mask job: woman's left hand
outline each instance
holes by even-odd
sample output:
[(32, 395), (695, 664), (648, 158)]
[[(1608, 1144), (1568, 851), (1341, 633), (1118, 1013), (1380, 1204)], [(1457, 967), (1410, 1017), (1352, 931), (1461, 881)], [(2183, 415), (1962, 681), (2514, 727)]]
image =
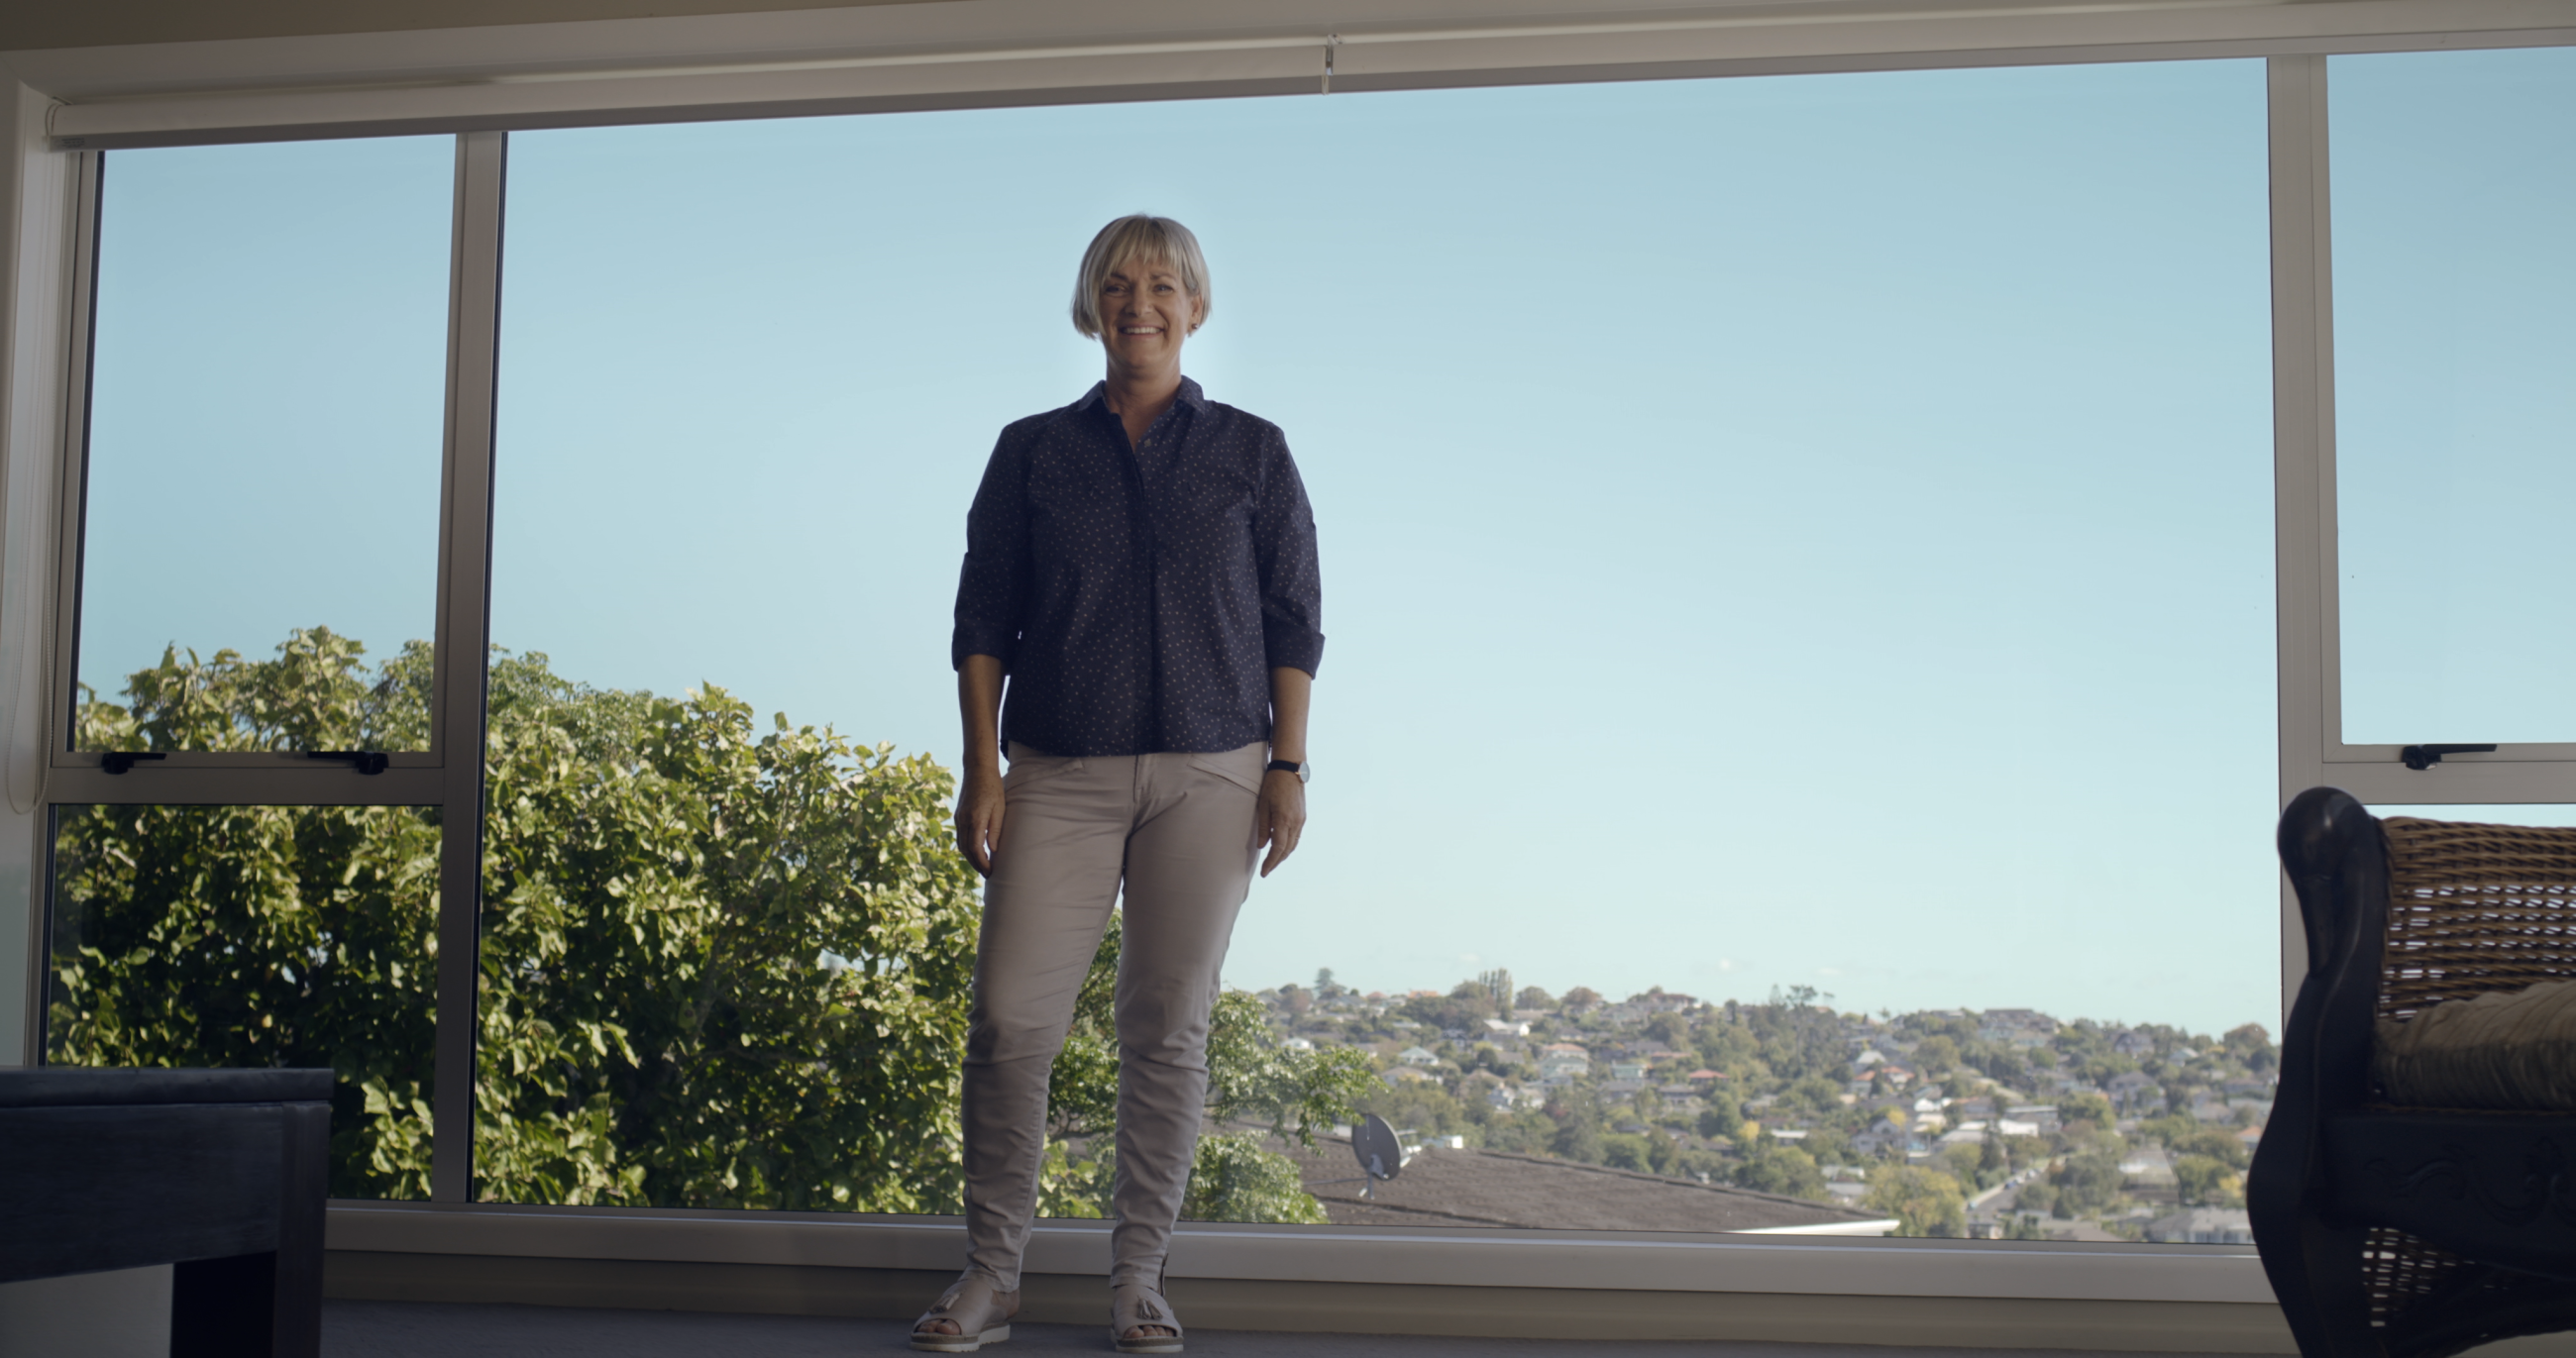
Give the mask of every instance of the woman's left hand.
[(1265, 772), (1256, 806), (1257, 847), (1267, 844), (1269, 852), (1260, 868), (1260, 875), (1266, 877), (1295, 851), (1306, 820), (1305, 786), (1295, 774), (1275, 770)]

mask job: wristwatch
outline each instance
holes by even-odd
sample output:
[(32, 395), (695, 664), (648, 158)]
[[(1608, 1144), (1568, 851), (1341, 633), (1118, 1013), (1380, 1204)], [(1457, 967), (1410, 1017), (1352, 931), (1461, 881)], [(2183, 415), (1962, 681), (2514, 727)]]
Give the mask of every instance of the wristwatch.
[(1274, 758), (1267, 763), (1266, 771), (1279, 771), (1294, 774), (1302, 785), (1310, 782), (1311, 772), (1311, 761), (1292, 761)]

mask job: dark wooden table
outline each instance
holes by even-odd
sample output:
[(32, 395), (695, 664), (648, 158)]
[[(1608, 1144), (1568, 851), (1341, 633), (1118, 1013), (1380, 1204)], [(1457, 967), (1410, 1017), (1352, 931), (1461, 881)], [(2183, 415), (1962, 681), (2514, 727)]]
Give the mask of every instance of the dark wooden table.
[(326, 1070), (0, 1069), (0, 1222), (0, 1282), (173, 1263), (172, 1324), (173, 1358), (318, 1358), (332, 1071)]

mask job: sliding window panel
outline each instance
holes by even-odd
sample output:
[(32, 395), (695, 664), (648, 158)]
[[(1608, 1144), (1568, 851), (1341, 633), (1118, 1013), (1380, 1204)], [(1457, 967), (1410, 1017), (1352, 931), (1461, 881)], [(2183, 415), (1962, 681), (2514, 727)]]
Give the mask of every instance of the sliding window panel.
[(343, 1198), (426, 1199), (429, 1181), (441, 816), (431, 808), (367, 807), (63, 805), (55, 807), (44, 1060), (53, 1065), (133, 1067), (328, 1067), (334, 1070), (331, 1194)]
[(452, 137), (118, 151), (105, 156), (98, 218), (92, 375), (80, 537), (77, 654), (69, 747), (81, 751), (428, 750), (436, 620), (456, 144)]
[[(942, 809), (960, 750), (948, 649), (966, 509), (1004, 424), (1081, 398), (1103, 364), (1065, 315), (1082, 248), (1107, 219), (1146, 208), (1191, 225), (1214, 271), (1212, 316), (1184, 362), (1207, 393), (1284, 427), (1319, 522), (1325, 599), (1309, 828), (1295, 858), (1251, 889), (1226, 962), (1212, 1117), (1189, 1210), (1204, 1217), (1706, 1231), (1779, 1228), (2116, 1237), (2228, 1229), (2154, 1222), (2229, 1203), (2278, 1008), (2264, 67), (2228, 62), (1564, 86), (525, 133), (512, 138), (495, 516), (492, 700), (477, 1168), (485, 1199), (939, 1211), (953, 1202), (954, 1085), (977, 905)], [(1109, 1039), (1104, 954), (1058, 1075), (1045, 1211), (1105, 1211)], [(1283, 1089), (1335, 1090), (1387, 1118), (1419, 1155), (1368, 1198), (1337, 1126), (1298, 1146)], [(2024, 1195), (2010, 1175), (2068, 1159), (2075, 1180)]]
[(2335, 436), (2341, 739), (2346, 745), (2499, 744), (2495, 758), (2576, 759), (2576, 631), (2557, 624), (2576, 585), (2576, 557), (2565, 550), (2576, 494), (2576, 265), (2576, 48), (2341, 56), (2329, 60), (2334, 301)]

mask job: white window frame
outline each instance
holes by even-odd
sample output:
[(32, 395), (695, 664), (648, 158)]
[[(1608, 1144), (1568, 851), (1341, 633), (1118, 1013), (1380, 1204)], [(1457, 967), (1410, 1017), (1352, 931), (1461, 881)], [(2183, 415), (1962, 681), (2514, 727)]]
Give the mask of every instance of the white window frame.
[[(1101, 0), (1011, 22), (971, 1), (775, 14), (24, 54), (9, 59), (54, 105), (19, 97), (19, 127), (40, 107), (44, 128), (20, 140), (12, 330), (16, 340), (7, 451), (11, 576), (0, 627), (2, 665), (13, 799), (27, 754), (37, 757), (40, 807), (108, 802), (440, 805), (445, 814), (436, 1111), (439, 1126), (470, 1127), (494, 389), (505, 129), (932, 108), (1564, 81), (2229, 57), (2270, 57), (2281, 799), (2319, 782), (2339, 782), (2369, 801), (2576, 801), (2576, 745), (2451, 759), (2423, 775), (2397, 765), (2394, 747), (2343, 747), (2335, 731), (2330, 269), (2324, 114), (2326, 53), (2576, 43), (2576, 0), (2365, 0), (2287, 5), (2190, 0), (1851, 14), (1828, 18), (1713, 12), (1595, 23), (1574, 0), (1553, 16), (1472, 16), (1475, 0), (1423, 0), (1366, 32), (1336, 33), (1300, 18), (1321, 0), (1281, 3), (1257, 26), (1195, 31)], [(458, 143), (434, 746), (373, 777), (286, 757), (193, 756), (115, 776), (65, 746), (77, 580), (86, 331), (98, 155), (101, 148), (426, 132), (455, 133)], [(2251, 1248), (1508, 1231), (1424, 1231), (1186, 1224), (1175, 1243), (1175, 1275), (1450, 1285), (2267, 1304), (2271, 1297)], [(958, 1255), (953, 1221), (472, 1204), (467, 1149), (456, 1137), (436, 1144), (428, 1204), (335, 1203), (335, 1249), (947, 1269)], [(1033, 1269), (1082, 1273), (1106, 1267), (1097, 1226), (1046, 1222), (1035, 1235)], [(40, 909), (31, 913), (21, 986), (34, 1043), (44, 968)], [(36, 815), (27, 890), (43, 901), (51, 815)], [(2284, 897), (2284, 984), (2304, 972), (2296, 915)], [(50, 561), (44, 588), (26, 589), (24, 561)], [(21, 516), (51, 485), (58, 513)]]

